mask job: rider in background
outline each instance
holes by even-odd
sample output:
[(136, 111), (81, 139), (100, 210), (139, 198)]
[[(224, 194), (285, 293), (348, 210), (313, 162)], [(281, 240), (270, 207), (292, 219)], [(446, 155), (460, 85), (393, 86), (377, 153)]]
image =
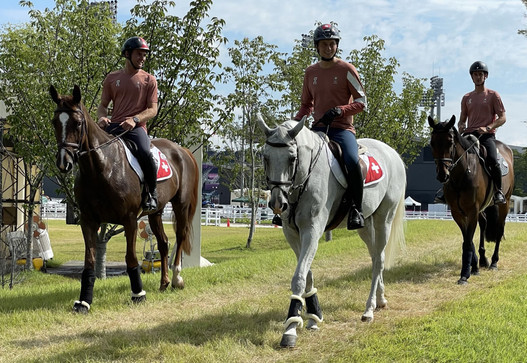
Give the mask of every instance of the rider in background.
[[(157, 82), (154, 76), (142, 70), (143, 65), (150, 50), (145, 40), (140, 37), (131, 37), (122, 45), (121, 54), (125, 59), (125, 64), (123, 69), (108, 74), (103, 83), (101, 102), (97, 111), (98, 125), (112, 135), (119, 135), (126, 131), (122, 137), (133, 142), (137, 145), (137, 150), (133, 151), (143, 171), (146, 186), (142, 198), (142, 204), (144, 212), (151, 212), (157, 209), (157, 193), (156, 189), (157, 177), (157, 166), (154, 158), (150, 150), (150, 142), (145, 123), (157, 115)], [(108, 115), (108, 105), (113, 101), (113, 109), (111, 119)]]
[(348, 190), (351, 195), (351, 206), (348, 218), (348, 229), (355, 229), (364, 227), (364, 219), (362, 213), (363, 181), (359, 160), (358, 149), (353, 122), (353, 116), (366, 109), (367, 105), (365, 92), (357, 71), (353, 65), (336, 57), (339, 42), (341, 38), (338, 30), (333, 24), (324, 24), (317, 27), (314, 33), (314, 45), (320, 57), (320, 61), (308, 67), (305, 71), (300, 109), (294, 118), (296, 120), (301, 120), (303, 116), (309, 116), (314, 111), (314, 122), (311, 130), (327, 132), (328, 137), (340, 145), (343, 153), (344, 160), (348, 170)]
[(497, 158), (497, 154), (495, 142), (495, 135), (497, 128), (501, 126), (506, 122), (505, 109), (500, 96), (497, 92), (489, 89), (485, 87), (485, 81), (488, 77), (488, 69), (486, 63), (479, 61), (475, 61), (471, 66), (469, 70), (475, 89), (463, 96), (461, 103), (461, 112), (458, 127), (459, 131), (464, 134), (472, 134), (479, 138), (480, 143), (486, 147), (487, 153), (487, 162), (495, 187), (494, 204), (502, 204), (506, 202), (505, 197), (502, 191), (502, 183), (501, 170)]

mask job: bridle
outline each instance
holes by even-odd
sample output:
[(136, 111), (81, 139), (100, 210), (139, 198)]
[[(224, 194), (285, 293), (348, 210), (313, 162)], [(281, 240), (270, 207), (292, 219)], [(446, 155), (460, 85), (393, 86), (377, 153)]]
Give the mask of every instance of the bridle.
[[(468, 152), (472, 148), (476, 145), (481, 135), (479, 135), (475, 141), (468, 147), (464, 151), (460, 156), (455, 159), (456, 154), (455, 149), (455, 142), (452, 142), (449, 151), (449, 157), (439, 158), (433, 158), (436, 164), (440, 163), (446, 166), (447, 171), (450, 173), (452, 170), (459, 162)], [(454, 130), (450, 129), (448, 130), (434, 130), (435, 133), (440, 133), (440, 132), (444, 133), (448, 132), (454, 141), (455, 137)], [(446, 163), (450, 163), (450, 166), (446, 165)]]
[[(276, 188), (279, 188), (281, 192), (287, 195), (288, 193), (287, 189), (281, 187), (291, 187), (296, 176), (298, 167), (298, 156), (294, 159), (294, 164), (292, 176), (290, 180), (286, 180), (284, 181), (280, 180), (276, 181), (277, 180), (271, 180), (266, 174), (266, 180), (271, 192)], [(277, 143), (266, 141), (266, 145), (273, 147), (279, 148), (283, 148), (292, 146), (296, 144), (296, 141), (293, 140), (291, 143)]]
[[(316, 158), (311, 159), (308, 172), (304, 178), (297, 184), (294, 183), (297, 173), (299, 164), (298, 159), (298, 154), (294, 161), (293, 172), (291, 178), (288, 180), (271, 180), (267, 175), (266, 177), (267, 183), (270, 188), (271, 193), (275, 188), (279, 188), (281, 192), (287, 196), (288, 201), (292, 204), (297, 203), (300, 198), (311, 175), (314, 166), (319, 158), (324, 145), (322, 141), (315, 157)], [(297, 145), (296, 141), (294, 140), (288, 143), (278, 143), (266, 141), (266, 145), (279, 148), (288, 147)], [(295, 201), (290, 200), (295, 192), (298, 190), (298, 195)]]
[(63, 149), (75, 162), (79, 159), (81, 152), (82, 144), (85, 138), (87, 133), (86, 127), (86, 121), (84, 113), (82, 109), (62, 108), (57, 108), (53, 113), (68, 113), (75, 112), (80, 113), (82, 118), (80, 122), (81, 130), (79, 139), (77, 143), (67, 142), (62, 142), (58, 143), (57, 148), (59, 153)]
[(81, 120), (80, 122), (81, 130), (79, 139), (77, 143), (67, 142), (61, 142), (57, 144), (59, 154), (62, 149), (71, 157), (74, 162), (78, 162), (79, 158), (86, 154), (99, 149), (116, 141), (122, 136), (128, 132), (128, 130), (126, 130), (120, 134), (113, 138), (103, 143), (96, 147), (92, 148), (87, 147), (86, 150), (82, 150), (82, 144), (83, 144), (87, 134), (87, 123), (85, 115), (82, 109), (62, 108), (57, 108), (53, 113), (65, 113), (76, 112), (81, 114)]

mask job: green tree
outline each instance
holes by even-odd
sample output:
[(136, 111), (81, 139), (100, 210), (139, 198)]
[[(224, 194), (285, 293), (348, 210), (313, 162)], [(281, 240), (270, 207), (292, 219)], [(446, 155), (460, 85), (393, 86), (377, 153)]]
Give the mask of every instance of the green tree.
[(175, 1), (155, 0), (148, 4), (142, 4), (143, 0), (131, 10), (132, 18), (128, 20), (123, 31), (123, 40), (130, 36), (139, 35), (145, 38), (151, 50), (145, 70), (157, 76), (159, 93), (158, 102), (158, 114), (149, 124), (150, 135), (168, 138), (188, 146), (208, 141), (213, 133), (230, 121), (232, 117), (224, 107), (221, 95), (215, 93), (215, 87), (221, 80), (221, 75), (218, 71), (221, 66), (218, 60), (221, 45), (228, 41), (221, 34), (224, 20), (213, 17), (206, 23), (212, 0), (195, 0), (190, 3), (191, 7), (186, 15), (182, 17), (169, 14), (169, 10), (175, 6)]
[(373, 34), (364, 38), (366, 45), (363, 49), (351, 51), (348, 59), (356, 66), (366, 91), (368, 106), (367, 110), (356, 115), (354, 119), (358, 137), (366, 137), (378, 139), (390, 145), (405, 157), (407, 163), (411, 163), (428, 140), (426, 121), (426, 112), (419, 109), (419, 104), (426, 88), (423, 83), (426, 80), (416, 78), (407, 73), (403, 73), (401, 94), (397, 95), (394, 89), (395, 77), (399, 63), (394, 57), (387, 59), (383, 57), (384, 41)]
[(247, 37), (241, 41), (236, 40), (233, 47), (229, 48), (229, 54), (233, 65), (225, 67), (225, 81), (231, 81), (236, 90), (228, 95), (228, 103), (232, 108), (236, 108), (242, 112), (238, 123), (234, 124), (232, 128), (227, 128), (225, 134), (231, 141), (232, 147), (239, 147), (238, 151), (230, 154), (241, 157), (236, 163), (240, 168), (240, 190), (244, 196), (246, 171), (248, 178), (248, 194), (250, 206), (252, 210), (250, 231), (246, 246), (250, 247), (254, 231), (256, 212), (259, 200), (259, 195), (254, 193), (255, 189), (259, 185), (258, 180), (262, 180), (261, 169), (259, 167), (260, 175), (257, 174), (257, 165), (260, 160), (256, 153), (256, 146), (263, 135), (256, 128), (256, 112), (264, 110), (277, 110), (278, 105), (273, 98), (273, 93), (282, 90), (281, 74), (277, 72), (271, 72), (268, 68), (281, 63), (280, 54), (276, 50), (276, 46), (265, 43), (263, 37), (259, 36), (250, 41)]
[[(44, 172), (57, 177), (63, 186), (70, 186), (72, 181), (64, 175), (58, 174), (54, 164), (54, 157), (56, 149), (50, 118), (53, 113), (53, 106), (47, 91), (50, 84), (54, 84), (60, 89), (70, 91), (75, 83), (83, 90), (88, 107), (93, 106), (94, 96), (100, 87), (100, 79), (111, 70), (116, 58), (108, 55), (115, 45), (115, 35), (120, 30), (118, 26), (109, 21), (109, 6), (92, 6), (86, 1), (56, 0), (54, 10), (46, 9), (42, 12), (35, 10), (30, 1), (21, 1), (20, 5), (29, 8), (30, 23), (19, 26), (6, 25), (0, 35), (0, 99), (4, 100), (7, 109), (10, 114), (6, 119), (9, 127), (5, 137), (11, 140), (15, 146), (15, 153), (24, 160), (27, 182), (30, 188), (27, 220), (31, 220)], [(65, 188), (66, 192), (71, 196), (71, 188)], [(32, 173), (28, 171), (34, 168), (39, 171)], [(27, 258), (29, 265), (32, 259)], [(29, 256), (32, 248), (28, 248)]]

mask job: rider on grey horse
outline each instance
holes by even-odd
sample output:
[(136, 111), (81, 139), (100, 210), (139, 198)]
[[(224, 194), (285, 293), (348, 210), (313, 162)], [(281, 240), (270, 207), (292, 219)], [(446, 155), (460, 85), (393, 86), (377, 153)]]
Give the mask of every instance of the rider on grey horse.
[(367, 105), (365, 92), (357, 71), (353, 65), (336, 57), (340, 36), (338, 29), (333, 24), (324, 24), (316, 28), (314, 35), (314, 45), (320, 57), (320, 61), (307, 68), (305, 72), (300, 109), (294, 119), (299, 121), (304, 116), (309, 116), (314, 110), (314, 117), (315, 121), (312, 126), (312, 130), (326, 132), (329, 138), (340, 145), (347, 169), (348, 181), (348, 194), (347, 198), (351, 199), (348, 221), (348, 229), (355, 229), (364, 227), (364, 218), (362, 213), (363, 181), (359, 160), (358, 149), (353, 122), (353, 116), (366, 109)]

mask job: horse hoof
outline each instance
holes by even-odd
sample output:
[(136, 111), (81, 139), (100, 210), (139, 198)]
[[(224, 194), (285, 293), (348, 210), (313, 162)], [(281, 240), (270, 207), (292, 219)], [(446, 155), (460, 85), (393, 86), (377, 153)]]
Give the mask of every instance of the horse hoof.
[(131, 299), (134, 304), (137, 304), (142, 303), (146, 301), (146, 295), (141, 296), (133, 297)]
[(376, 309), (377, 310), (385, 309), (387, 306), (387, 301), (386, 301), (382, 303), (378, 303)]
[(309, 319), (306, 325), (306, 329), (312, 331), (318, 331), (319, 329), (318, 325), (317, 327), (317, 322), (312, 319)]
[(497, 264), (491, 264), (488, 269), (491, 270), (497, 271), (498, 269)]
[(468, 283), (468, 278), (464, 277), (461, 277), (457, 282), (458, 285), (467, 285)]
[(472, 271), (471, 270), (471, 275), (475, 275), (476, 276), (480, 275), (479, 269), (477, 269)]
[(184, 287), (184, 282), (183, 278), (182, 278), (178, 276), (175, 282), (173, 279), (172, 284), (172, 288), (177, 289), (183, 289)]
[(159, 290), (162, 292), (165, 291), (168, 287), (170, 283), (168, 282), (163, 282), (165, 283), (161, 283), (160, 286)]
[(73, 312), (75, 313), (82, 314), (88, 314), (90, 308), (88, 304), (87, 306), (87, 303), (82, 304), (84, 303), (77, 301), (74, 304), (73, 308)]
[(283, 348), (293, 348), (296, 346), (297, 336), (295, 335), (288, 334), (284, 334), (282, 337), (280, 344), (280, 347)]
[(364, 314), (361, 318), (361, 321), (364, 322), (371, 323), (373, 320), (373, 316), (365, 315)]

